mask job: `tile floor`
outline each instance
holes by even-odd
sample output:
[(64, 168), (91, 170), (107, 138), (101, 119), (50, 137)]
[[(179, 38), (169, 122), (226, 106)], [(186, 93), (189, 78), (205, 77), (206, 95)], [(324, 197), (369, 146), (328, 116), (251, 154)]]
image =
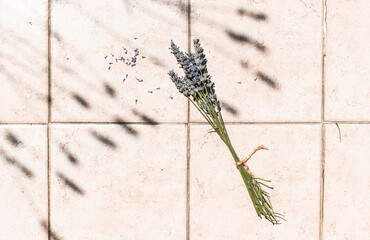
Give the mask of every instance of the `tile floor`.
[[(144, 240), (148, 239), (189, 240), (277, 239), (356, 240), (370, 239), (369, 176), (370, 135), (369, 28), (370, 1), (365, 0), (275, 0), (212, 1), (208, 0), (123, 0), (101, 1), (94, 0), (58, 1), (0, 0), (0, 214), (0, 240), (82, 240)], [(189, 39), (199, 37), (208, 59), (209, 70), (213, 78), (234, 147), (240, 156), (248, 155), (256, 145), (265, 144), (270, 150), (258, 152), (248, 164), (254, 174), (272, 180), (271, 197), (275, 210), (284, 214), (287, 221), (275, 226), (257, 217), (245, 188), (226, 147), (216, 135), (207, 133), (208, 126), (200, 114), (178, 93), (166, 73), (171, 69), (180, 72), (168, 48), (171, 38), (184, 50), (188, 50)]]

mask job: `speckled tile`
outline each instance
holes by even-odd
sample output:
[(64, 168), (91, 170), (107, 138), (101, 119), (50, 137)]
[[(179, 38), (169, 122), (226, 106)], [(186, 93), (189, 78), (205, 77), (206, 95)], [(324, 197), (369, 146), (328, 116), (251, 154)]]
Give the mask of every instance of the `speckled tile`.
[(236, 151), (242, 158), (248, 155), (256, 146), (263, 144), (268, 147), (269, 151), (258, 151), (249, 162), (249, 166), (255, 176), (271, 180), (271, 185), (275, 189), (269, 190), (274, 210), (285, 215), (286, 221), (279, 225), (273, 225), (266, 220), (258, 218), (249, 197), (241, 177), (234, 164), (232, 157), (224, 143), (219, 139), (218, 135), (206, 133), (209, 126), (191, 125), (190, 182), (190, 229), (191, 239), (203, 240), (234, 239), (248, 239), (252, 240), (269, 239), (303, 239), (307, 240), (318, 239), (320, 222), (320, 145), (320, 125), (266, 125), (228, 125), (227, 129)]
[(47, 228), (43, 228), (43, 224), (47, 219), (48, 210), (47, 175), (47, 132), (45, 126), (32, 126), (8, 125), (0, 127), (0, 211), (1, 215), (0, 220), (0, 230), (1, 234), (0, 239), (16, 240), (21, 239), (40, 240), (47, 240)]
[(47, 0), (38, 1), (24, 0), (7, 0), (5, 1), (0, 1), (0, 102), (0, 123), (12, 123), (47, 122), (48, 114), (48, 104), (47, 100), (48, 88), (47, 65)]
[(369, 219), (370, 213), (370, 208), (368, 202), (370, 198), (369, 184), (370, 182), (369, 174), (370, 170), (369, 160), (370, 150), (370, 141), (369, 137), (370, 133), (370, 125), (366, 124), (360, 125), (340, 124), (341, 136), (341, 142), (339, 136), (339, 132), (337, 126), (333, 124), (324, 125), (326, 130), (325, 157), (324, 218), (323, 226), (324, 240), (353, 239), (369, 239), (370, 235), (370, 223)]
[(370, 121), (370, 84), (369, 79), (370, 45), (369, 41), (370, 31), (370, 23), (369, 19), (370, 5), (370, 1), (366, 0), (358, 0), (354, 1), (346, 0), (327, 1), (327, 37), (325, 79), (325, 120)]
[[(119, 121), (132, 122), (148, 122), (148, 118), (143, 117), (144, 113), (155, 121), (162, 122), (187, 122), (187, 100), (179, 94), (167, 74), (170, 69), (176, 66), (176, 61), (170, 52), (169, 47), (171, 38), (182, 46), (187, 46), (187, 17), (185, 0), (157, 1), (148, 0), (138, 1), (125, 0), (101, 1), (79, 0), (81, 1), (52, 1), (52, 37), (51, 41), (52, 53), (52, 94), (53, 98), (52, 113), (52, 121), (113, 122)], [(139, 53), (135, 66), (126, 65), (127, 59), (131, 60), (137, 47)], [(120, 59), (125, 57), (125, 63)]]
[[(191, 28), (192, 38), (199, 38), (204, 48), (208, 61), (209, 71), (216, 85), (216, 91), (219, 99), (223, 104), (225, 120), (229, 122), (238, 121), (268, 122), (283, 121), (320, 121), (321, 107), (321, 83), (322, 7), (322, 2), (304, 0), (300, 1), (290, 0), (264, 1), (236, 1), (232, 0), (218, 1), (200, 1), (192, 0), (192, 23)], [(204, 121), (201, 115), (191, 108), (191, 121)]]
[(108, 240), (125, 239), (156, 239), (171, 240), (185, 239), (186, 223), (186, 131), (185, 125), (137, 125), (56, 125), (51, 130), (52, 141), (51, 148), (51, 227), (61, 239), (76, 240), (82, 239), (89, 240), (104, 239)]

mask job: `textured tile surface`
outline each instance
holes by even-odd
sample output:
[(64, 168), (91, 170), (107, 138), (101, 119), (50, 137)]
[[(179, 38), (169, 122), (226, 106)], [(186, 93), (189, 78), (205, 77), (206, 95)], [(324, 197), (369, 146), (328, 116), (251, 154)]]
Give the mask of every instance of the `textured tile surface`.
[(119, 126), (105, 125), (89, 125), (77, 126), (59, 125), (52, 128), (51, 162), (51, 225), (56, 234), (62, 239), (76, 240), (81, 239), (105, 239), (109, 240), (124, 239), (185, 239), (186, 219), (185, 220), (186, 194), (186, 129), (184, 125), (168, 125), (154, 126), (132, 125)]
[(47, 122), (48, 111), (47, 100), (48, 85), (47, 72), (47, 1), (43, 0), (38, 1), (24, 0), (7, 0), (5, 1), (0, 1), (0, 102), (0, 122), (14, 123), (25, 122)]
[(1, 239), (15, 240), (20, 239), (43, 240), (47, 240), (47, 232), (42, 224), (47, 218), (47, 207), (48, 203), (47, 186), (47, 148), (46, 127), (42, 126), (9, 126), (0, 126), (0, 211), (1, 215), (0, 220), (0, 225)]
[[(297, 1), (293, 0), (263, 1), (236, 1), (232, 0), (220, 1), (194, 1), (192, 3), (192, 38), (200, 38), (208, 58), (209, 71), (216, 85), (216, 90), (219, 100), (223, 102), (225, 119), (227, 121), (320, 121), (321, 85), (322, 3), (318, 1)], [(203, 121), (202, 117), (195, 109), (191, 109), (191, 121)]]
[[(26, 0), (1, 0), (0, 7), (0, 240), (47, 240), (144, 240), (149, 239), (172, 240), (240, 240), (291, 239), (318, 240), (322, 226), (322, 240), (368, 239), (370, 232), (368, 217), (370, 212), (367, 202), (369, 198), (369, 124), (340, 124), (342, 139), (341, 143), (336, 125), (325, 125), (326, 136), (321, 134), (321, 124), (274, 124), (270, 122), (320, 122), (324, 102), (324, 121), (370, 121), (369, 48), (369, 0), (281, 0), (225, 1), (179, 0), (77, 0), (34, 1)], [(187, 133), (188, 111), (186, 98), (180, 95), (166, 74), (171, 68), (182, 74), (168, 48), (171, 38), (186, 52), (189, 27), (192, 38), (200, 38), (205, 51), (225, 120), (242, 123), (228, 125), (230, 136), (240, 157), (248, 155), (254, 147), (263, 144), (270, 148), (254, 155), (248, 164), (255, 175), (272, 180), (270, 192), (274, 209), (286, 216), (287, 221), (277, 227), (257, 217), (241, 177), (234, 165), (231, 155), (216, 134), (207, 134), (208, 125), (190, 125), (190, 140)], [(321, 142), (325, 143), (325, 165), (323, 222), (320, 221), (320, 196)], [(192, 105), (189, 119), (194, 122), (205, 121)], [(26, 125), (26, 123), (48, 123), (48, 114), (55, 123), (49, 124), (50, 138), (48, 143), (46, 125)], [(48, 33), (50, 37), (50, 90), (48, 86)], [(322, 72), (322, 53), (328, 55)], [(187, 3), (192, 3), (190, 22)], [(190, 169), (186, 169), (188, 152), (190, 156)], [(51, 18), (50, 33), (47, 26), (49, 13)], [(190, 181), (190, 197), (187, 193), (187, 180)], [(48, 217), (52, 223), (48, 236)], [(243, 122), (261, 122), (261, 124), (243, 124)], [(137, 50), (136, 63), (131, 63)], [(130, 121), (130, 125), (116, 124)], [(187, 237), (188, 222), (191, 230)], [(46, 100), (50, 91), (51, 101)]]
[(366, 121), (370, 121), (370, 84), (369, 79), (370, 45), (369, 41), (370, 31), (370, 23), (369, 19), (370, 3), (368, 0), (359, 0), (355, 1), (342, 0), (328, 1), (327, 34), (327, 51), (325, 75), (325, 120), (343, 120)]
[(191, 139), (190, 174), (191, 179), (190, 194), (190, 229), (191, 239), (207, 240), (228, 239), (249, 239), (253, 240), (266, 239), (318, 239), (319, 232), (320, 178), (320, 125), (228, 125), (228, 130), (236, 151), (242, 157), (246, 156), (258, 145), (263, 144), (268, 147), (270, 151), (261, 151), (255, 154), (249, 162), (249, 167), (256, 176), (272, 180), (273, 190), (269, 190), (274, 210), (285, 215), (287, 220), (280, 225), (273, 225), (266, 221), (258, 218), (252, 205), (247, 191), (226, 147), (216, 134), (211, 135), (205, 132), (208, 126), (192, 126), (190, 134)]
[[(168, 70), (176, 66), (176, 61), (168, 49), (171, 38), (182, 46), (187, 46), (187, 18), (185, 1), (130, 1), (126, 0), (100, 1), (80, 0), (82, 1), (53, 1), (52, 6), (52, 85), (53, 102), (52, 121), (114, 122), (120, 119), (130, 122), (147, 122), (147, 118), (143, 117), (142, 112), (152, 117), (154, 121), (169, 122), (187, 121), (187, 100), (179, 94), (167, 74)], [(130, 61), (137, 47), (139, 51), (136, 66), (132, 67), (119, 60), (122, 56)], [(139, 82), (136, 78), (144, 80)]]
[(369, 219), (370, 213), (370, 208), (368, 202), (370, 198), (369, 186), (370, 182), (369, 174), (370, 170), (369, 160), (370, 150), (370, 141), (369, 137), (370, 133), (370, 125), (353, 125), (341, 124), (340, 126), (342, 141), (339, 141), (339, 134), (337, 126), (333, 125), (325, 125), (326, 132), (325, 171), (324, 215), (324, 221), (323, 223), (325, 240), (349, 239), (369, 239), (370, 235), (370, 223)]

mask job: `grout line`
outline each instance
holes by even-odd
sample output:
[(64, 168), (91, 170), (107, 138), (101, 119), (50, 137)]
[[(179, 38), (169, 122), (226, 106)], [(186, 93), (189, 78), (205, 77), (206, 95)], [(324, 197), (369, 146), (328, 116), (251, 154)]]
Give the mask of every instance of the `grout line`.
[(321, 101), (321, 122), (325, 122), (325, 73), (326, 55), (326, 42), (327, 36), (326, 38), (327, 30), (327, 19), (326, 21), (327, 15), (326, 9), (327, 4), (327, 0), (323, 0), (323, 9), (322, 28), (323, 26), (322, 33), (322, 74), (322, 82)]
[[(186, 177), (186, 240), (190, 240), (190, 102), (188, 98), (187, 103), (187, 122), (186, 126), (187, 130), (187, 158)], [(191, 0), (187, 0), (187, 27), (188, 25), (187, 32), (188, 52), (192, 51), (191, 50)]]
[[(245, 125), (262, 124), (319, 124), (322, 122), (227, 122), (226, 120), (225, 124), (230, 125)], [(193, 122), (191, 124), (198, 125), (205, 124), (209, 124), (206, 122)]]
[[(327, 121), (323, 122), (225, 122), (225, 124), (230, 125), (257, 125), (261, 124), (262, 125), (281, 125), (287, 125), (291, 124), (293, 125), (298, 124), (296, 125), (303, 124), (311, 124), (315, 125), (315, 124), (319, 125), (324, 124), (364, 124), (370, 124), (370, 121)], [(189, 124), (194, 125), (202, 125), (202, 124), (206, 125), (209, 123), (205, 122), (192, 122)]]
[(324, 190), (325, 184), (324, 186), (325, 180), (325, 149), (326, 147), (325, 142), (326, 134), (325, 129), (325, 125), (322, 124), (321, 127), (321, 160), (320, 185), (320, 220), (319, 239), (322, 240), (323, 240), (323, 230), (324, 210)]
[[(142, 122), (124, 122), (120, 123), (114, 122), (61, 122), (55, 121), (57, 122), (39, 123), (32, 123), (28, 122), (22, 123), (0, 123), (0, 126), (13, 125), (28, 125), (43, 126), (47, 126), (48, 124), (53, 125), (81, 125), (85, 124), (102, 125), (119, 125), (123, 124), (132, 125), (174, 125), (178, 124), (185, 125), (189, 124), (192, 125), (206, 125), (209, 123), (205, 122), (163, 122), (150, 123)], [(261, 125), (269, 124), (273, 125), (274, 124), (338, 124), (370, 124), (370, 121), (327, 121), (321, 122), (322, 121), (318, 122), (225, 122), (225, 124), (230, 125), (244, 125), (263, 124)]]
[(58, 125), (62, 125), (66, 124), (75, 125), (89, 124), (94, 125), (123, 125), (121, 124), (130, 125), (148, 125), (152, 126), (161, 125), (176, 125), (180, 124), (182, 125), (186, 125), (189, 123), (187, 122), (157, 122), (153, 123), (141, 122), (53, 122), (50, 124)]
[(321, 103), (321, 155), (320, 188), (320, 205), (319, 236), (319, 240), (323, 240), (323, 230), (324, 208), (324, 200), (325, 166), (325, 118), (325, 78), (326, 56), (326, 52), (327, 30), (327, 0), (323, 0), (322, 4), (322, 63), (322, 80)]
[(188, 123), (187, 128), (187, 159), (186, 178), (186, 240), (189, 240), (190, 238), (190, 143), (190, 126)]
[(48, 231), (47, 234), (48, 236), (48, 240), (52, 239), (51, 238), (51, 227), (50, 222), (51, 216), (50, 218), (51, 213), (50, 200), (50, 134), (51, 112), (51, 61), (51, 10), (51, 0), (48, 0), (48, 32), (48, 64), (48, 96), (48, 113), (47, 134), (47, 179), (48, 197), (47, 195), (48, 201), (48, 207), (47, 205), (48, 211), (47, 227)]
[(30, 125), (43, 126), (48, 124), (46, 123), (30, 123), (26, 122), (24, 123), (0, 123), (0, 126), (5, 125), (3, 126), (10, 125)]

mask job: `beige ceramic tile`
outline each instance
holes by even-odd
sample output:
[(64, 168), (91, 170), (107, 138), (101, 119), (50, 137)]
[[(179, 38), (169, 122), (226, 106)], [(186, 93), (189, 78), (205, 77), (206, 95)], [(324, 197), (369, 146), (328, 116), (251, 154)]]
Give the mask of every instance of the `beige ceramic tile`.
[(90, 125), (57, 125), (52, 128), (51, 163), (51, 226), (54, 231), (61, 239), (76, 240), (82, 239), (89, 240), (104, 239), (108, 240), (125, 239), (185, 239), (186, 219), (186, 129), (184, 125)]
[(0, 126), (0, 211), (1, 215), (0, 220), (0, 239), (16, 240), (20, 239), (43, 240), (47, 240), (47, 232), (42, 223), (47, 220), (48, 209), (47, 178), (47, 135), (46, 127), (42, 126), (8, 126)]
[(48, 90), (47, 67), (47, 0), (38, 1), (24, 0), (6, 0), (0, 2), (0, 89), (0, 122), (12, 122), (16, 123), (35, 122), (47, 122), (47, 94)]
[(324, 240), (364, 239), (369, 239), (370, 235), (370, 223), (369, 219), (370, 213), (369, 203), (370, 195), (369, 187), (370, 181), (369, 175), (370, 169), (369, 161), (370, 149), (370, 141), (369, 137), (370, 133), (370, 125), (352, 125), (340, 124), (341, 136), (340, 142), (338, 129), (336, 125), (325, 125), (326, 132), (325, 157), (325, 165), (324, 220), (323, 224)]
[[(209, 71), (216, 85), (216, 90), (219, 100), (224, 103), (223, 112), (227, 121), (320, 121), (321, 87), (321, 65), (322, 23), (321, 19), (322, 5), (321, 1), (296, 0), (258, 1), (236, 1), (232, 0), (220, 1), (202, 1), (192, 0), (192, 38), (199, 38), (204, 48), (208, 59)], [(202, 116), (192, 107), (191, 116), (192, 121), (203, 121)]]
[(249, 162), (249, 166), (255, 176), (272, 180), (273, 190), (269, 190), (274, 210), (285, 215), (286, 221), (279, 225), (273, 225), (266, 220), (258, 218), (250, 200), (248, 193), (236, 168), (232, 158), (226, 147), (216, 134), (210, 134), (206, 132), (208, 126), (191, 126), (190, 135), (191, 139), (190, 174), (191, 181), (190, 190), (190, 227), (191, 239), (203, 240), (234, 239), (247, 239), (252, 240), (271, 239), (319, 239), (320, 200), (320, 125), (228, 125), (229, 135), (239, 156), (244, 157), (248, 155), (254, 147), (263, 144), (268, 147), (270, 151), (261, 151), (256, 153)]
[(325, 120), (339, 120), (370, 121), (370, 84), (369, 79), (370, 45), (369, 41), (370, 31), (370, 23), (369, 19), (370, 5), (370, 1), (366, 0), (358, 0), (354, 1), (345, 0), (327, 1), (327, 51), (325, 75)]
[[(145, 122), (149, 121), (143, 114), (149, 115), (154, 121), (167, 122), (187, 121), (187, 100), (179, 94), (167, 74), (170, 68), (176, 67), (176, 61), (168, 49), (171, 38), (182, 46), (187, 46), (187, 18), (185, 0), (157, 1), (146, 0), (142, 1), (123, 0), (103, 1), (92, 1), (88, 0), (70, 1), (52, 1), (52, 92), (53, 96), (52, 121), (116, 122), (121, 120), (131, 122)], [(122, 57), (131, 60), (137, 47), (139, 54), (134, 68), (118, 60)]]

